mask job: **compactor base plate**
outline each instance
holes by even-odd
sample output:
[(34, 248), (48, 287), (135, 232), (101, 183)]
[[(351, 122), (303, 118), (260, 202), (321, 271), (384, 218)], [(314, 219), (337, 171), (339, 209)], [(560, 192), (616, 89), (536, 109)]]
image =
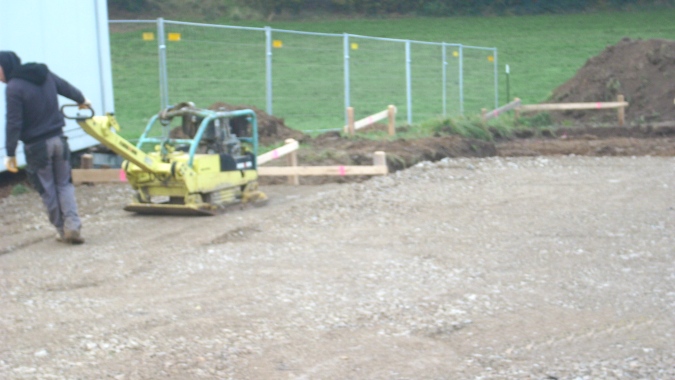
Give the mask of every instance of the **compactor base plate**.
[(206, 207), (202, 208), (194, 206), (190, 206), (178, 204), (146, 203), (131, 203), (124, 207), (125, 211), (135, 212), (141, 214), (170, 215), (193, 215), (200, 216), (198, 215), (209, 216), (216, 215), (218, 210), (217, 208)]

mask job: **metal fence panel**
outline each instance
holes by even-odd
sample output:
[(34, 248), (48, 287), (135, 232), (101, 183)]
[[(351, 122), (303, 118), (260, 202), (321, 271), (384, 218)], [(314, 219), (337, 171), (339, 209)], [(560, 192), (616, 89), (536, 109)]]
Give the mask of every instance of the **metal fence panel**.
[(444, 89), (445, 107), (442, 114), (443, 117), (455, 116), (463, 113), (461, 89), (460, 85), (461, 79), (460, 50), (460, 45), (452, 44), (444, 44), (441, 55), (444, 60)]
[(379, 40), (358, 36), (349, 36), (350, 92), (350, 105), (354, 107), (355, 119), (360, 119), (386, 109), (391, 104), (396, 106), (398, 110), (396, 123), (403, 122), (407, 113), (405, 45), (398, 41)]
[[(163, 106), (191, 100), (202, 108), (217, 102), (253, 106), (285, 119), (288, 126), (304, 131), (334, 129), (341, 129), (345, 122), (345, 110), (348, 105), (354, 107), (356, 120), (381, 111), (391, 103), (398, 108), (397, 123), (420, 123), (433, 118), (472, 114), (479, 115), (481, 108), (497, 108), (497, 51), (493, 48), (474, 47), (451, 44), (401, 40), (363, 36), (304, 32), (263, 28), (253, 28), (166, 21), (160, 19), (155, 22), (111, 21), (111, 27), (118, 29), (111, 33), (114, 81), (120, 121), (146, 121)], [(139, 37), (148, 33), (162, 34), (151, 40)]]
[(479, 115), (482, 108), (486, 108), (490, 110), (498, 107), (496, 96), (497, 89), (495, 79), (495, 63), (496, 55), (494, 49), (481, 48), (462, 46), (462, 53), (463, 79), (464, 84), (463, 88), (464, 94), (463, 99), (465, 115)]
[(439, 44), (429, 44), (411, 43), (411, 68), (412, 96), (413, 122), (418, 123), (441, 116), (444, 106), (443, 89), (444, 85), (443, 80), (443, 46)]
[(343, 41), (341, 36), (332, 36), (286, 31), (272, 30), (272, 97), (273, 113), (284, 118), (286, 125), (292, 128), (303, 130), (339, 129), (344, 121), (344, 95), (343, 76), (344, 72), (343, 55)]
[(157, 38), (157, 21), (147, 21), (145, 22), (137, 22), (111, 23), (110, 39), (111, 43), (111, 56), (116, 113), (116, 117), (124, 132), (133, 131), (132, 135), (138, 137), (151, 116), (160, 110), (159, 89), (160, 85)]
[(264, 109), (266, 89), (265, 84), (265, 36), (263, 32), (246, 30), (166, 22), (165, 30), (168, 37), (166, 44), (169, 105), (185, 101), (193, 101), (197, 106), (206, 107), (216, 102), (222, 102), (234, 105), (253, 105)]

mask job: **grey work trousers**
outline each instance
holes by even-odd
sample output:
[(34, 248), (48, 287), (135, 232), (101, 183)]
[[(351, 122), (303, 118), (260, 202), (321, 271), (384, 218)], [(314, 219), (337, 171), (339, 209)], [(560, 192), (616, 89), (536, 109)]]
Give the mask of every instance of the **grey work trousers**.
[(64, 231), (79, 231), (81, 227), (81, 222), (78, 214), (74, 188), (71, 177), (70, 152), (66, 136), (56, 136), (46, 140), (24, 145), (27, 165), (27, 173), (31, 182), (39, 193), (46, 208), (50, 222), (55, 226), (59, 234), (63, 237)]

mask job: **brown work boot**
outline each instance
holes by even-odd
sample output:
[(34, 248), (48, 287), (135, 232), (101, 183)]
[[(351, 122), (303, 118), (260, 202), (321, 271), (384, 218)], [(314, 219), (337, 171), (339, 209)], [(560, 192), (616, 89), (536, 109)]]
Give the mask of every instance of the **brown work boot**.
[(85, 239), (81, 237), (79, 231), (65, 231), (64, 236), (64, 242), (68, 243), (69, 244), (76, 245), (83, 244)]

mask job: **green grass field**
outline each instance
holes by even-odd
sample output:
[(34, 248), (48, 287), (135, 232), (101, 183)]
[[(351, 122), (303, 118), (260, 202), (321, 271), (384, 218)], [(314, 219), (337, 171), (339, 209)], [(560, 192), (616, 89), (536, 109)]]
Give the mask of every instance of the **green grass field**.
[[(545, 101), (553, 90), (574, 75), (587, 59), (598, 54), (608, 45), (616, 44), (622, 37), (675, 39), (675, 10), (559, 15), (486, 17), (373, 19), (290, 22), (220, 22), (224, 24), (260, 27), (267, 25), (279, 29), (332, 33), (347, 33), (360, 35), (492, 47), (498, 48), (500, 104), (506, 103), (506, 78), (503, 65), (510, 65), (510, 98), (519, 97), (526, 103)], [(247, 39), (235, 33), (230, 42), (221, 37), (199, 36), (190, 44), (190, 26), (179, 30), (185, 38), (180, 49), (169, 46), (175, 52), (168, 60), (171, 102), (192, 99), (202, 106), (217, 100), (235, 104), (252, 104), (264, 109), (264, 75), (258, 74), (264, 65), (264, 54), (259, 54), (264, 41), (259, 38)], [(140, 40), (141, 28), (133, 31), (111, 33), (116, 114), (124, 130), (124, 137), (133, 138), (140, 134), (148, 118), (159, 109), (158, 72), (156, 58), (156, 44)], [(342, 106), (343, 96), (340, 79), (336, 81), (334, 93), (326, 94), (311, 85), (327, 77), (329, 70), (339, 79), (341, 71), (339, 54), (334, 61), (312, 65), (312, 54), (303, 54), (303, 45), (298, 43), (297, 54), (275, 52), (275, 60), (286, 60), (290, 63), (284, 70), (275, 69), (275, 80), (298, 75), (304, 76), (309, 80), (287, 86), (284, 94), (275, 91), (275, 115), (286, 119), (289, 126), (303, 130), (330, 125), (340, 127), (343, 115), (332, 111)], [(425, 113), (424, 104), (439, 101), (433, 93), (424, 91), (416, 100), (413, 109), (433, 119), (432, 111)], [(373, 99), (382, 98), (382, 110), (389, 102), (386, 83), (363, 98)], [(326, 110), (316, 106), (306, 109), (295, 107), (321, 96), (326, 96)], [(230, 58), (245, 55), (258, 56), (260, 61), (255, 65), (238, 64)], [(242, 82), (235, 87), (224, 78), (237, 78)], [(361, 112), (378, 111), (378, 102), (374, 104)], [(288, 121), (295, 120), (306, 112), (308, 116), (293, 124)], [(149, 25), (143, 31), (153, 31), (155, 26)], [(475, 113), (477, 103), (467, 110)], [(404, 123), (406, 118), (398, 116), (398, 123)], [(222, 62), (234, 62), (223, 69)], [(379, 55), (383, 60), (390, 59), (384, 53)], [(204, 90), (213, 87), (223, 89), (218, 91)], [(398, 105), (404, 100), (397, 93)], [(294, 46), (288, 36), (288, 48)], [(314, 49), (317, 45), (304, 40)], [(377, 60), (378, 55), (368, 59)], [(415, 120), (416, 125), (424, 120)]]

